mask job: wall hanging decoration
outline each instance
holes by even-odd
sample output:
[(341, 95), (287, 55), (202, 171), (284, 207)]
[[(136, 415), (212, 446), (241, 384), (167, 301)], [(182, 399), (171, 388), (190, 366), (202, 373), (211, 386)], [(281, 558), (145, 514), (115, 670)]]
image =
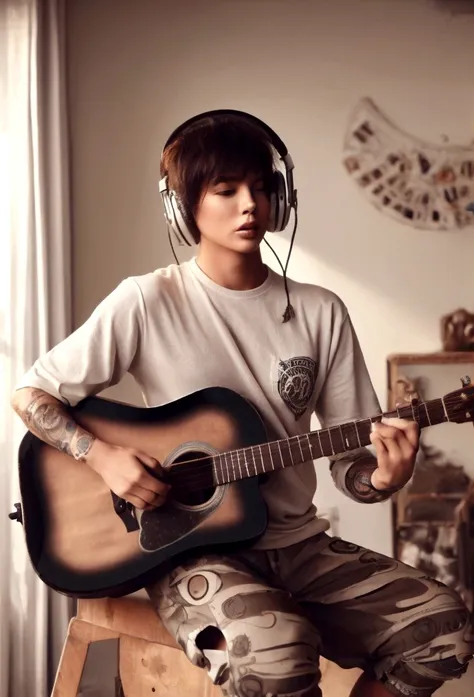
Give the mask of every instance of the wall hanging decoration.
[(474, 313), (470, 313), (466, 309), (461, 308), (449, 314), (445, 315), (441, 318), (441, 334), (443, 351), (474, 351)]
[(474, 223), (474, 146), (437, 145), (431, 144), (404, 132), (392, 123), (369, 98), (363, 98), (350, 117), (344, 140), (343, 163), (348, 173), (376, 208), (402, 223), (421, 229), (438, 230), (458, 230)]

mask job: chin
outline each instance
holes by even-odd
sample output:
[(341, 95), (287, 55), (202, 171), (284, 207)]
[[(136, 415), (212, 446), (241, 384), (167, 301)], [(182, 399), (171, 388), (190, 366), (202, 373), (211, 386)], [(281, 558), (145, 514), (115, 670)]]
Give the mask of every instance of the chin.
[(248, 254), (255, 253), (260, 247), (262, 240), (260, 237), (253, 240), (243, 240), (238, 244), (233, 246), (234, 250), (244, 254)]

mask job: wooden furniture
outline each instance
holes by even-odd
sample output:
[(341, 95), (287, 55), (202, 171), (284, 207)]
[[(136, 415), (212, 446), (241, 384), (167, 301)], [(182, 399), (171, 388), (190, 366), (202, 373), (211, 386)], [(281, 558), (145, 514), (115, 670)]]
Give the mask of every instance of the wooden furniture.
[(77, 615), (71, 620), (56, 677), (51, 697), (76, 697), (79, 687), (90, 643), (108, 639), (119, 639), (119, 674), (124, 697), (222, 697), (222, 690), (211, 683), (206, 671), (191, 664), (173, 638), (164, 627), (147, 599), (138, 597), (126, 597), (115, 599), (97, 599), (79, 600)]
[[(164, 627), (148, 599), (134, 596), (124, 598), (79, 600), (77, 615), (71, 620), (56, 677), (51, 697), (76, 697), (79, 687), (89, 647), (93, 642), (109, 639), (119, 639), (119, 675), (124, 697), (222, 697), (222, 689), (212, 684), (205, 670), (193, 666)], [(321, 688), (326, 697), (348, 697), (353, 686), (361, 671), (357, 669), (345, 670), (321, 657)]]
[[(469, 428), (457, 429), (446, 423), (434, 432), (423, 433), (415, 473), (410, 483), (397, 495), (392, 498), (393, 516), (393, 551), (394, 557), (423, 570), (429, 575), (455, 588), (463, 597), (469, 608), (473, 608), (474, 576), (474, 433)], [(468, 374), (474, 382), (474, 352), (464, 351), (440, 352), (428, 354), (401, 354), (389, 356), (387, 362), (388, 388), (388, 409), (394, 409), (398, 403), (406, 403), (413, 399), (426, 400), (441, 392), (458, 387), (460, 379)]]

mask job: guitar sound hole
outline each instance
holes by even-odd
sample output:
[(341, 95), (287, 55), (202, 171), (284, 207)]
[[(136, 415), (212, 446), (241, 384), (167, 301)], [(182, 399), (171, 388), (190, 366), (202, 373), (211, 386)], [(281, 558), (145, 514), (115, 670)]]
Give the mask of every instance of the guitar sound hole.
[(189, 451), (180, 456), (174, 461), (170, 471), (173, 498), (179, 503), (189, 506), (199, 506), (205, 504), (213, 497), (215, 490), (213, 483), (212, 468), (212, 458), (205, 453), (197, 451)]

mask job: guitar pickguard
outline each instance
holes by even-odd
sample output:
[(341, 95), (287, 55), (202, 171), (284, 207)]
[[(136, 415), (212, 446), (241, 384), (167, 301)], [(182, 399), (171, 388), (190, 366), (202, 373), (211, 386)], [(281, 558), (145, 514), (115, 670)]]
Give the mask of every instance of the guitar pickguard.
[(152, 552), (171, 544), (191, 533), (213, 513), (217, 510), (224, 496), (227, 486), (216, 487), (213, 497), (207, 503), (195, 507), (184, 506), (171, 499), (158, 509), (137, 513), (137, 518), (140, 526), (139, 545), (144, 552)]

